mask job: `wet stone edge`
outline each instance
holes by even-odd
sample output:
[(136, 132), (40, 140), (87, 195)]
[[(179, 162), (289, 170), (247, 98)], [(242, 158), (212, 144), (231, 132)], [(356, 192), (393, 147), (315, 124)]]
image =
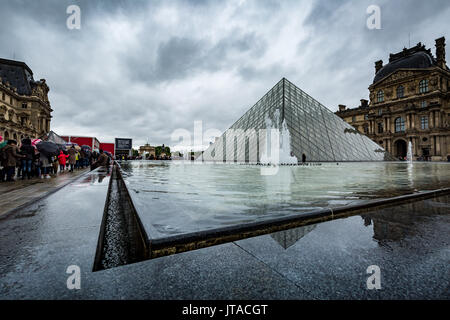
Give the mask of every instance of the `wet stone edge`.
[(147, 240), (148, 238), (143, 228), (124, 182), (118, 165), (114, 164), (112, 170), (99, 236), (94, 264), (93, 271), (98, 271), (111, 268), (146, 260), (149, 257)]

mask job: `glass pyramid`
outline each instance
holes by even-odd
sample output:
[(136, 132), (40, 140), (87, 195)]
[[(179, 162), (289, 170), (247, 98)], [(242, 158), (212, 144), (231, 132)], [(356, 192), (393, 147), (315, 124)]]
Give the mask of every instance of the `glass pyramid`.
[[(367, 137), (359, 132), (316, 100), (287, 80), (283, 78), (221, 136), (196, 160), (208, 161), (263, 163), (264, 153), (270, 153), (273, 146), (270, 137), (280, 131), (280, 150), (288, 149), (289, 156), (299, 162), (303, 159), (309, 162), (373, 161), (394, 160), (384, 149)], [(280, 163), (287, 163), (282, 160), (280, 155)]]

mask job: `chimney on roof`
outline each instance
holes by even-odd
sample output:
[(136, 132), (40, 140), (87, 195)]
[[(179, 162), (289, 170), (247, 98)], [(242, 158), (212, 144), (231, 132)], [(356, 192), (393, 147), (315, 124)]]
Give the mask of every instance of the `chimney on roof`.
[(379, 60), (375, 62), (375, 75), (383, 66), (383, 61), (381, 60)]
[(435, 40), (436, 51), (436, 55), (437, 61), (438, 66), (444, 69), (446, 68), (445, 53), (445, 37), (442, 37)]
[(346, 105), (339, 104), (338, 107), (339, 107), (339, 111), (341, 112), (346, 110)]
[(362, 99), (360, 100), (361, 104), (362, 109), (363, 108), (367, 108), (368, 106), (368, 100), (364, 99)]

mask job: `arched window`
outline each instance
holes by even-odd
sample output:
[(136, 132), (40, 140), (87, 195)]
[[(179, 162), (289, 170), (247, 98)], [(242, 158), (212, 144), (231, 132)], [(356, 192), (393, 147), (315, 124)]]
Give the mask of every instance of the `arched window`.
[(364, 124), (363, 127), (364, 133), (367, 134), (369, 133), (369, 128), (368, 124)]
[(424, 93), (428, 92), (428, 80), (426, 79), (419, 81), (419, 93)]
[(397, 98), (401, 98), (404, 97), (404, 87), (401, 85), (397, 87)]
[(405, 130), (405, 122), (403, 118), (401, 117), (395, 119), (395, 132), (404, 132)]
[(384, 100), (384, 94), (383, 90), (379, 90), (377, 93), (377, 102), (383, 102)]
[(378, 133), (383, 133), (384, 129), (383, 131), (384, 127), (383, 129), (383, 124), (384, 123), (380, 122), (377, 124), (378, 128)]
[(423, 129), (424, 130), (429, 128), (428, 123), (428, 117), (426, 116), (422, 116), (421, 119), (421, 129)]

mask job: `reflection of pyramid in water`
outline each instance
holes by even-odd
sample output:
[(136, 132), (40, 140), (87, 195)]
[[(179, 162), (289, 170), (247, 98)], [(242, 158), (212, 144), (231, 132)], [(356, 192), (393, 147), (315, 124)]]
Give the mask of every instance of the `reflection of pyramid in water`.
[(394, 160), (391, 156), (381, 147), (364, 135), (360, 133), (324, 106), (287, 80), (283, 78), (219, 138), (208, 148), (198, 160), (213, 161), (262, 162), (261, 157), (266, 151), (266, 140), (265, 133), (260, 135), (261, 129), (267, 129), (267, 123), (273, 123), (275, 128), (280, 129), (286, 126), (290, 139), (290, 155), (294, 155), (300, 162), (304, 153), (307, 161), (371, 161)]
[(271, 237), (285, 249), (289, 248), (306, 235), (313, 230), (316, 226), (317, 225), (309, 225), (301, 227), (300, 227), (283, 231), (277, 232), (270, 235)]

